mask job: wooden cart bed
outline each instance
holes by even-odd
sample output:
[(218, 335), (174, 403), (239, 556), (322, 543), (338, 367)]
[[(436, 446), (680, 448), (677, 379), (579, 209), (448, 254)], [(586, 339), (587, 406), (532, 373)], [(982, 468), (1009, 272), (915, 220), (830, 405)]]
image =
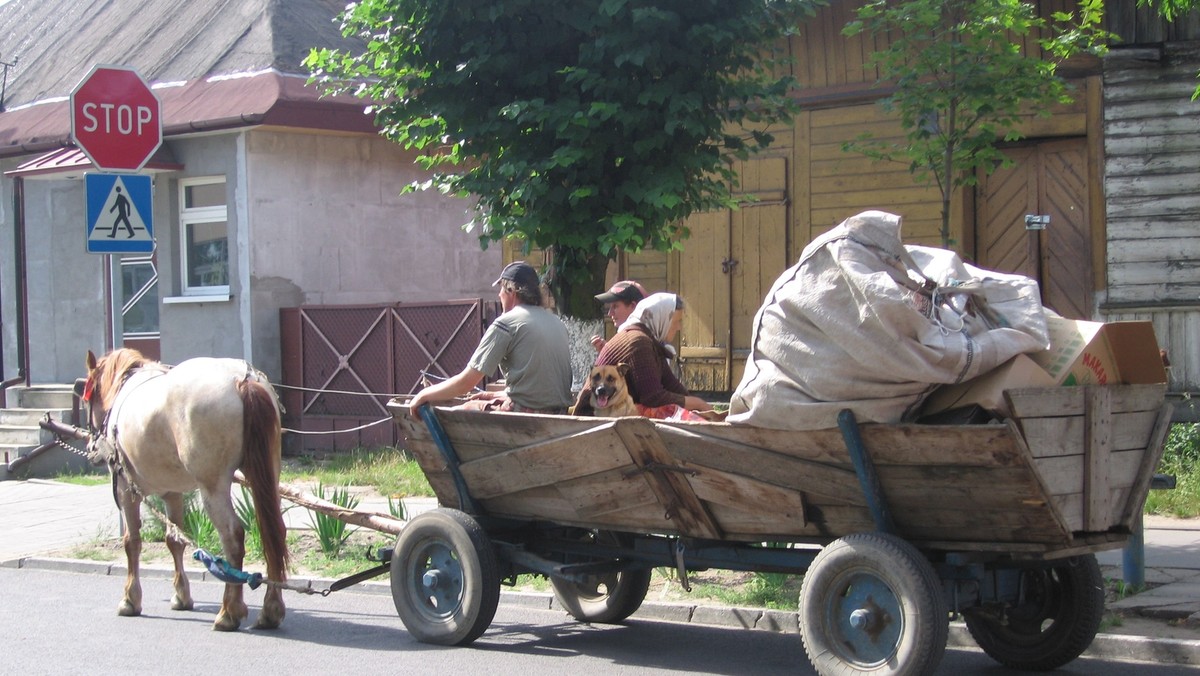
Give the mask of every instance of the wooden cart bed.
[[(388, 405), (442, 505), (494, 516), (610, 530), (746, 542), (828, 542), (851, 533), (877, 529), (841, 430), (783, 431), (720, 423), (671, 422), (632, 417), (619, 419), (435, 410), (458, 463), (449, 462), (423, 420), (413, 418), (402, 398)], [(1008, 391), (1014, 418), (998, 425), (861, 425), (861, 439), (878, 476), (882, 497), (895, 522), (896, 534), (925, 550), (1004, 552), (1015, 556), (1046, 557), (1121, 547), (1141, 510), (1169, 428), (1170, 410), (1162, 384), (1043, 388)], [(455, 463), (468, 497), (461, 496), (451, 465)]]

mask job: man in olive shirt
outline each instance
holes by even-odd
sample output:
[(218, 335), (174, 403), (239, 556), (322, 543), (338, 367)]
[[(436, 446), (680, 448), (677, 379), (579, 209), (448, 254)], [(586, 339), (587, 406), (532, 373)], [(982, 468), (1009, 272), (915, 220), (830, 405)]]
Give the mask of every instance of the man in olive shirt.
[(482, 381), (483, 377), (499, 368), (505, 379), (505, 392), (477, 392), (462, 406), (475, 409), (541, 413), (565, 413), (572, 402), (569, 338), (565, 327), (556, 315), (543, 306), (539, 280), (536, 271), (526, 263), (516, 262), (505, 267), (493, 286), (499, 286), (499, 297), (504, 313), (492, 323), (463, 371), (443, 382), (421, 390), (409, 404), (414, 416), (422, 404), (433, 401), (443, 401), (467, 394)]

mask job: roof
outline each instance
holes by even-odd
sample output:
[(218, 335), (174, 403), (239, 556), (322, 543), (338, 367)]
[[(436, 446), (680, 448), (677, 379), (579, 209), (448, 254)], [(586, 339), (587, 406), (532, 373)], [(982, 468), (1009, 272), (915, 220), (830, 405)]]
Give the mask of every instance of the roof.
[(161, 102), (164, 136), (264, 124), (363, 132), (375, 131), (362, 101), (351, 97), (321, 97), (319, 90), (307, 84), (308, 71), (300, 63), (313, 47), (357, 48), (359, 44), (342, 36), (335, 18), (344, 6), (343, 0), (31, 0), (11, 0), (0, 8), (0, 62), (12, 64), (4, 84), (4, 112), (0, 112), (0, 157), (51, 150), (70, 144), (69, 96), (95, 64), (133, 67), (151, 86)]

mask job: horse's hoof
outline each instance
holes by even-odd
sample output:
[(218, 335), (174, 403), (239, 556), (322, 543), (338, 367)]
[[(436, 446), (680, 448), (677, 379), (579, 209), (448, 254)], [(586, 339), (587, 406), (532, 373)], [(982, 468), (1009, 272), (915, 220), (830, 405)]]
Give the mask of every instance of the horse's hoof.
[(283, 622), (283, 616), (287, 611), (282, 608), (269, 608), (269, 606), (263, 606), (263, 611), (258, 613), (258, 619), (254, 624), (254, 628), (259, 629), (278, 629)]
[(231, 632), (236, 631), (240, 625), (240, 621), (227, 615), (222, 615), (217, 618), (213, 625), (213, 631)]
[(118, 615), (128, 617), (139, 616), (141, 613), (141, 609), (135, 606), (128, 601), (123, 601), (118, 608)]
[(171, 609), (179, 611), (192, 610), (194, 605), (192, 600), (190, 598), (186, 600), (183, 599), (177, 595), (172, 597), (171, 605)]
[(279, 628), (282, 621), (282, 617), (269, 617), (265, 614), (260, 614), (254, 626), (255, 629), (266, 630), (273, 630)]

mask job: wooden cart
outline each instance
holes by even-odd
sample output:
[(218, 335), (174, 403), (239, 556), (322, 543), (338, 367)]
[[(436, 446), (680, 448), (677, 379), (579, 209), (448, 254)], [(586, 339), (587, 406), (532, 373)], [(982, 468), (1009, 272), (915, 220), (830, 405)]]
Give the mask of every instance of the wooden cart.
[(492, 622), (503, 580), (528, 572), (548, 575), (561, 605), (582, 622), (620, 622), (643, 602), (654, 566), (675, 567), (686, 585), (687, 571), (711, 568), (804, 574), (798, 613), (806, 652), (820, 673), (929, 673), (943, 657), (951, 613), (960, 614), (982, 649), (999, 662), (1020, 669), (1053, 669), (1072, 660), (1090, 645), (1102, 619), (1104, 586), (1094, 552), (1123, 546), (1139, 518), (1169, 426), (1170, 408), (1161, 385), (1044, 388), (1008, 391), (1013, 419), (982, 425), (858, 425), (846, 410), (835, 429), (795, 432), (726, 424), (478, 412), (424, 407), (416, 420), (401, 398), (388, 404), (442, 506), (412, 520), (400, 535), (391, 560), (391, 586), (398, 613), (411, 633), (424, 642), (457, 645), (474, 641)]

